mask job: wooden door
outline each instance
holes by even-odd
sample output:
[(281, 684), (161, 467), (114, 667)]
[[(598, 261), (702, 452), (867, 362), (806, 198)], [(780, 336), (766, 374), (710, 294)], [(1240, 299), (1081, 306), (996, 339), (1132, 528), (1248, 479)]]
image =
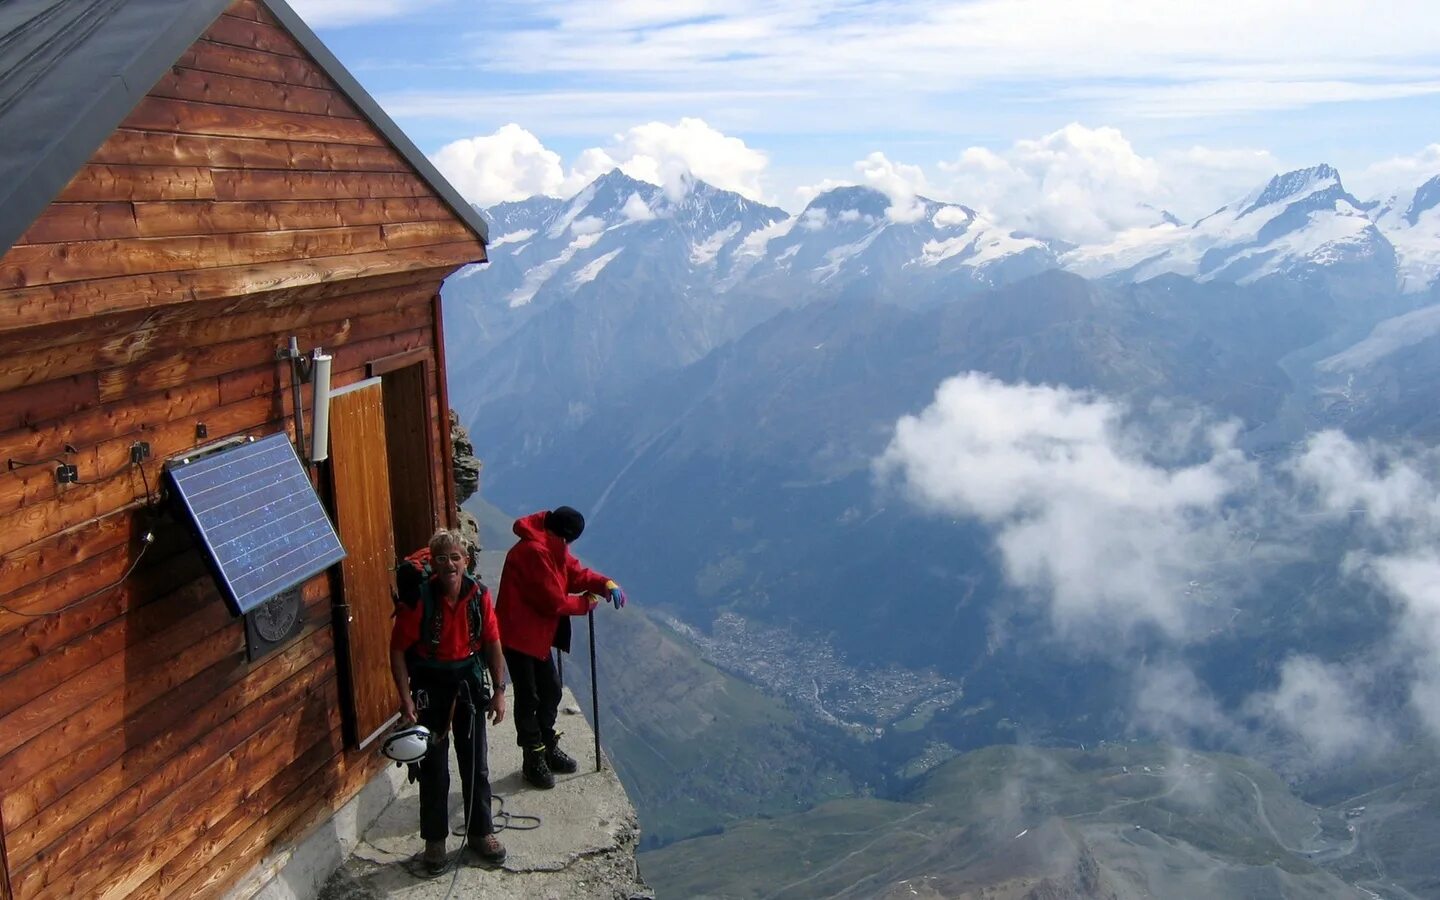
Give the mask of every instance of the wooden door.
[(389, 465), (396, 555), (404, 556), (426, 545), (440, 523), (436, 514), (433, 432), (429, 399), (425, 389), (426, 368), (424, 363), (415, 363), (382, 374), (387, 446), (390, 452)]
[(398, 702), (389, 666), (389, 647), (393, 606), (391, 594), (395, 561), (383, 396), (380, 378), (372, 378), (334, 393), (330, 408), (330, 475), (337, 530), (348, 555), (341, 565), (342, 608), (348, 619), (348, 635), (340, 661), (348, 671), (348, 709), (354, 726), (353, 741), (363, 748), (397, 716)]

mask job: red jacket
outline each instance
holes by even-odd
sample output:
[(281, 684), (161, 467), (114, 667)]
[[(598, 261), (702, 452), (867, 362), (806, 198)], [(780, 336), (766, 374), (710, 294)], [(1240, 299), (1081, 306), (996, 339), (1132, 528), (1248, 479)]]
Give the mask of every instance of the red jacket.
[(582, 592), (606, 593), (607, 576), (580, 565), (570, 553), (566, 541), (544, 529), (546, 512), (542, 511), (516, 520), (512, 529), (520, 539), (507, 553), (500, 583), (497, 611), (503, 647), (540, 659), (547, 658), (563, 616), (585, 615), (589, 609), (588, 601), (575, 594)]

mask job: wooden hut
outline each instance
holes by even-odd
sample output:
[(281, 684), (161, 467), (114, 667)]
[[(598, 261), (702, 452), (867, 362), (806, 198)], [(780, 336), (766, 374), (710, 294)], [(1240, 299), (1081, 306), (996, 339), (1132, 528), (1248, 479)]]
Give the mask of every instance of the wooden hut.
[[(314, 829), (377, 774), (383, 761), (369, 742), (396, 709), (388, 670), (389, 574), (397, 548), (408, 552), (454, 514), (438, 286), (458, 266), (484, 260), (485, 224), (281, 0), (10, 0), (0, 5), (0, 898), (220, 895), (268, 854)], [(165, 493), (167, 467), (228, 439), (294, 433), (296, 365), (281, 356), (293, 337), (305, 355), (318, 346), (333, 357), (330, 461), (304, 467), (348, 552), (345, 560), (242, 617), (225, 602), (202, 543)], [(300, 412), (311, 416), (307, 383)]]

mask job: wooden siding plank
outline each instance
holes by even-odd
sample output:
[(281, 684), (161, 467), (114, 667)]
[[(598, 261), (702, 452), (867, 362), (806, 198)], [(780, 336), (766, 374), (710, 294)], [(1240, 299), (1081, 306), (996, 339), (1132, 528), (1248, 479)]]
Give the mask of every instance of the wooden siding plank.
[(162, 236), (351, 226), (405, 222), (449, 221), (454, 219), (454, 213), (441, 201), (431, 196), (370, 199), (275, 200), (263, 202), (143, 202), (134, 204), (136, 227), (140, 236)]
[[(100, 372), (100, 387), (102, 400), (116, 399), (131, 393), (143, 392), (181, 385), (192, 380), (244, 369), (268, 358), (273, 359), (276, 348), (273, 334), (260, 337), (190, 348), (152, 356), (134, 365), (105, 369)], [(355, 341), (397, 332), (414, 325), (414, 315), (408, 310), (401, 310), (352, 319), (318, 323), (293, 331), (303, 347), (319, 346), (331, 350)]]
[(339, 750), (332, 731), (339, 718), (335, 704), (326, 702), (325, 694), (333, 690), (333, 679), (312, 690), (313, 700), (306, 700), (199, 772), (191, 781), (151, 800), (139, 815), (124, 816), (120, 810), (103, 810), (15, 874), (14, 885), (17, 900), (51, 895), (96, 897), (121, 896), (148, 879), (156, 870), (290, 764), (294, 747), (305, 748), (298, 759), (327, 758)]
[[(235, 807), (224, 817), (208, 816), (189, 832), (180, 834), (174, 842), (167, 842), (163, 863), (170, 863), (189, 849), (200, 851), (196, 856), (204, 856), (207, 848), (222, 847), (253, 823), (268, 824), (274, 807), (296, 792), (327, 797), (338, 792), (336, 763), (343, 758), (341, 733), (333, 728), (284, 769), (269, 780), (237, 798)], [(127, 872), (125, 878), (111, 885), (100, 896), (103, 900), (134, 896), (144, 884), (162, 874), (163, 864), (138, 872)], [(293, 814), (287, 809), (275, 826), (276, 831), (282, 829)], [(194, 856), (185, 856), (175, 867), (182, 870), (193, 864)], [(174, 896), (193, 897), (187, 889), (182, 889)], [(227, 866), (225, 875), (231, 874)]]
[(399, 225), (283, 230), (252, 233), (79, 242), (17, 246), (0, 258), (0, 290), (118, 276), (190, 270), (376, 252), (458, 242), (470, 235), (468, 228), (457, 221), (440, 221)]
[(137, 130), (345, 144), (383, 146), (386, 142), (382, 135), (364, 120), (265, 110), (258, 110), (157, 97), (146, 97), (136, 107), (118, 127)]
[(130, 165), (199, 166), (222, 168), (245, 168), (334, 171), (412, 172), (410, 164), (388, 147), (182, 134), (122, 129), (113, 133), (91, 158), (92, 163)]
[(61, 455), (65, 442), (79, 449), (102, 443), (106, 440), (141, 439), (138, 434), (152, 422), (187, 419), (220, 405), (219, 385), (216, 380), (207, 380), (86, 410), (64, 420), (64, 430), (54, 427), (27, 429), (0, 434), (0, 459), (13, 457), (26, 460), (32, 460)]
[[(131, 507), (143, 501), (146, 495), (138, 464), (118, 476), (93, 484), (68, 485), (65, 493), (57, 500), (25, 507), (0, 517), (0, 554), (10, 554), (27, 546), (38, 535), (46, 535), (76, 527), (89, 520)], [(162, 461), (157, 460), (143, 464), (152, 489), (161, 474)]]
[[(182, 784), (260, 728), (269, 727), (285, 711), (298, 706), (312, 687), (335, 676), (333, 663), (320, 650), (329, 643), (317, 640), (313, 630), (306, 639), (285, 649), (288, 656), (267, 661), (255, 674), (259, 677), (243, 679), (226, 692), (231, 702), (249, 698), (249, 704), (231, 711), (228, 717), (214, 714), (225, 706), (208, 702), (141, 745), (135, 745), (122, 756), (84, 780), (82, 791), (66, 793), (60, 802), (38, 803), (39, 798), (26, 796), (14, 806), (42, 810), (31, 819), (11, 826), (16, 863), (29, 860), (102, 809), (111, 817), (116, 806), (134, 813), (146, 799)], [(267, 685), (266, 692), (242, 688), (246, 683)], [(33, 784), (22, 785), (21, 794), (33, 793)]]
[(452, 221), (402, 222), (382, 225), (382, 236), (387, 247), (392, 248), (435, 245), (463, 241), (473, 234), (462, 222)]
[(0, 393), (0, 432), (2, 432), (78, 412), (99, 403), (99, 382), (97, 373), (87, 372), (82, 374)]
[(463, 264), (483, 260), (483, 245), (475, 241), (264, 265), (233, 266), (186, 273), (150, 274), (0, 291), (0, 332), (109, 313), (171, 305), (402, 272), (420, 272), (437, 268), (440, 279)]
[(152, 96), (257, 109), (304, 113), (354, 119), (360, 116), (344, 97), (336, 91), (278, 83), (266, 80), (209, 72), (176, 66), (164, 75), (148, 93)]
[[(192, 418), (172, 421), (147, 429), (141, 437), (150, 445), (152, 458), (164, 460), (183, 454), (200, 445), (230, 436), (262, 431), (273, 431), (283, 427), (271, 398), (259, 397), (243, 402), (210, 410), (205, 419), (209, 435), (203, 439), (197, 437)], [(130, 456), (134, 438), (128, 435), (84, 448), (68, 457), (79, 470), (82, 485), (94, 485), (126, 474), (133, 466)], [(21, 479), (0, 480), (0, 515), (12, 514), (23, 508), (66, 498), (70, 486), (57, 484), (52, 466), (36, 467), (37, 471)], [(152, 489), (158, 491), (159, 486), (152, 483)]]
[[(164, 658), (150, 658), (115, 683), (110, 691), (74, 711), (0, 759), (0, 801), (12, 816), (21, 812), (10, 800), (26, 784), (62, 761), (76, 761), (93, 746), (103, 748), (101, 768), (133, 747), (132, 737), (152, 733), (140, 729), (139, 711), (164, 698), (165, 708), (179, 715), (190, 715), (228, 685), (242, 679), (251, 668), (244, 655), (244, 630), (240, 619), (232, 619), (192, 645)], [(306, 620), (324, 628), (328, 623), (317, 619), (328, 600), (328, 580), (322, 576), (304, 585)], [(121, 653), (107, 661), (107, 669), (123, 664), (132, 655)], [(224, 609), (217, 590), (213, 592), (206, 603)], [(190, 627), (196, 615), (175, 627)], [(69, 686), (72, 691), (87, 685), (86, 681)], [(161, 706), (150, 711), (159, 716)]]
[[(5, 742), (13, 738), (17, 744), (39, 732), (35, 730), (26, 731), (35, 720), (21, 715), (19, 723), (12, 723), (7, 717), (42, 697), (45, 702), (45, 714), (60, 718), (68, 712), (67, 703), (80, 706), (97, 695), (111, 689), (113, 685), (93, 682), (57, 699), (51, 689), (85, 673), (96, 664), (116, 654), (129, 653), (148, 655), (151, 645), (147, 643), (179, 621), (188, 621), (188, 615), (204, 597), (207, 578), (203, 560), (197, 553), (183, 555), (174, 576), (184, 587), (169, 592), (150, 602), (143, 601), (127, 614), (110, 620), (96, 630), (83, 635), (82, 639), (64, 644), (29, 663), (0, 677), (0, 722), (9, 722), (14, 733), (0, 739), (0, 755), (14, 748)], [(202, 630), (229, 620), (228, 609), (220, 616), (206, 608), (213, 621), (193, 626)], [(162, 642), (152, 649), (165, 650)]]
[(407, 290), (428, 284), (434, 289), (439, 283), (430, 281), (437, 274), (401, 272), (367, 278), (318, 283), (301, 287), (227, 297), (212, 298), (168, 306), (160, 310), (125, 310), (74, 321), (58, 321), (42, 326), (0, 333), (0, 359), (11, 354), (69, 345), (103, 343), (104, 351), (122, 354), (115, 359), (133, 358), (138, 351), (129, 347), (137, 342), (163, 340), (176, 329), (203, 329), (209, 327), (198, 323), (221, 319), (253, 323), (236, 336), (264, 333), (255, 326), (298, 310), (323, 306), (335, 300), (355, 298), (357, 303), (388, 290)]
[(295, 172), (280, 170), (213, 170), (215, 197), (221, 201), (320, 200), (340, 198), (355, 198), (434, 197), (433, 192), (428, 184), (412, 173)]
[[(20, 664), (31, 661), (24, 658), (28, 640), (65, 642), (148, 600), (174, 591), (187, 579), (175, 566), (175, 560), (193, 549), (189, 529), (177, 526), (151, 528), (155, 538), (145, 553), (145, 560), (115, 593), (105, 592), (72, 608), (67, 607), (89, 593), (116, 583), (128, 572), (141, 547), (139, 520), (131, 523), (137, 529), (128, 540), (106, 541), (106, 551), (25, 586), (0, 598), (9, 608), (30, 613), (32, 617), (0, 616), (0, 646), (5, 646), (8, 659), (14, 652)], [(96, 606), (109, 607), (111, 596), (117, 597), (118, 611), (98, 618), (90, 613)], [(65, 615), (51, 616), (41, 615), (65, 607)], [(35, 635), (37, 626), (45, 632), (43, 638)], [(18, 642), (21, 648), (18, 652), (9, 649)], [(43, 654), (33, 653), (31, 660)], [(6, 666), (6, 671), (19, 666)]]
[(79, 527), (59, 533), (50, 533), (21, 550), (4, 556), (5, 564), (0, 567), (0, 596), (11, 594), (30, 584), (55, 575), (127, 542), (131, 537), (132, 523), (128, 516), (116, 514), (85, 522)]
[(45, 243), (132, 238), (140, 236), (132, 205), (128, 202), (111, 201), (91, 203), (52, 203), (29, 227), (16, 245)]
[(334, 87), (333, 82), (318, 66), (308, 59), (257, 51), (203, 39), (194, 44), (177, 60), (176, 65), (203, 70), (323, 89)]
[(376, 252), (388, 249), (380, 225), (213, 236), (176, 237), (18, 246), (0, 259), (0, 290), (126, 275), (143, 274), (289, 261), (314, 257)]
[[(190, 583), (166, 603), (167, 615), (192, 610), (167, 629), (153, 630), (132, 646), (125, 642), (125, 626), (131, 617), (120, 618), (109, 631), (48, 655), (0, 680), (0, 687), (17, 694), (25, 682), (38, 685), (45, 692), (0, 717), (0, 756), (6, 756), (58, 722), (118, 692), (129, 705), (128, 685), (145, 675), (125, 665), (131, 658), (145, 660), (150, 667), (184, 653), (188, 647), (205, 643), (208, 639), (234, 645), (237, 621), (225, 606), (212, 579), (198, 579)], [(243, 648), (243, 629), (238, 634)]]
[[(253, 312), (176, 322), (164, 313), (111, 337), (27, 351), (16, 347), (0, 349), (0, 389), (25, 384), (32, 380), (50, 380), (97, 369), (139, 365), (168, 351), (194, 350), (250, 338), (270, 336), (276, 348), (284, 346), (290, 336), (305, 328), (349, 320), (360, 321), (379, 314), (390, 321), (407, 311), (417, 321), (422, 320), (419, 310), (428, 284), (351, 295), (273, 310), (263, 317)], [(60, 443), (53, 439), (47, 447), (35, 447), (32, 440), (10, 454), (26, 460), (60, 454)], [(108, 435), (97, 432), (90, 440), (76, 435), (76, 424), (66, 421), (66, 442), (80, 450)], [(154, 411), (162, 417), (173, 417), (176, 410), (166, 407)], [(274, 362), (271, 353), (239, 367), (243, 368), (262, 361)], [(0, 435), (0, 459), (11, 444)], [(5, 495), (4, 478), (0, 478), (0, 499)], [(89, 471), (107, 471), (110, 467), (101, 465)], [(108, 436), (128, 434), (112, 430)], [(86, 414), (92, 418), (98, 411)]]
[(225, 15), (273, 25), (278, 24), (266, 8), (257, 0), (235, 0), (225, 11)]
[(80, 169), (57, 198), (58, 202), (87, 202), (153, 200), (213, 200), (216, 196), (210, 169), (201, 167), (167, 166), (87, 165)]
[(264, 24), (256, 21), (234, 17), (227, 14), (219, 17), (203, 36), (207, 40), (277, 54), (302, 58), (308, 58), (306, 51), (287, 31), (280, 27)]
[[(291, 644), (253, 667), (240, 659), (223, 659), (172, 691), (131, 712), (123, 729), (111, 730), (51, 761), (40, 761), (42, 767), (0, 798), (4, 814), (20, 822), (35, 820), (24, 840), (27, 860), (69, 830), (64, 824), (79, 822), (110, 798), (110, 786), (123, 790), (196, 741), (202, 740), (228, 719), (257, 704), (263, 704), (282, 682), (317, 660), (322, 673), (334, 673), (333, 636), (327, 613), (328, 596), (322, 594), (305, 609), (306, 623)], [(96, 795), (85, 789), (85, 798), (75, 796), (75, 788), (88, 788), (93, 780)]]
[[(249, 800), (228, 819), (224, 828), (191, 846), (135, 894), (137, 900), (168, 896), (200, 899), (220, 896), (272, 847), (291, 845), (352, 798), (386, 766), (386, 760), (377, 754), (341, 754), (333, 755), (324, 768), (297, 782), (288, 794), (276, 800), (280, 781), (268, 785), (264, 796)], [(176, 883), (180, 871), (196, 870), (189, 878), (167, 893), (168, 886)], [(229, 841), (229, 834), (243, 828), (239, 836)], [(195, 850), (214, 854), (206, 858)]]
[(46, 653), (120, 615), (139, 602), (134, 589), (127, 583), (66, 611), (64, 615), (43, 616), (42, 613), (67, 604), (91, 591), (119, 581), (129, 567), (133, 556), (129, 547), (119, 546), (74, 569), (64, 571), (53, 579), (41, 582), (4, 599), (5, 605), (42, 617), (30, 618), (0, 613), (0, 676), (37, 660)]

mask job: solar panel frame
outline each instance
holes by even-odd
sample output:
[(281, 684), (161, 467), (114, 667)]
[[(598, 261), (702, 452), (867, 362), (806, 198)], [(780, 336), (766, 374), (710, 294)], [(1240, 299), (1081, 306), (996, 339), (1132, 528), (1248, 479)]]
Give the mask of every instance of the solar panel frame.
[(286, 433), (280, 432), (204, 455), (173, 460), (164, 467), (170, 489), (184, 509), (225, 599), (235, 616), (244, 615), (279, 594), (301, 584), (345, 558), (345, 550)]

